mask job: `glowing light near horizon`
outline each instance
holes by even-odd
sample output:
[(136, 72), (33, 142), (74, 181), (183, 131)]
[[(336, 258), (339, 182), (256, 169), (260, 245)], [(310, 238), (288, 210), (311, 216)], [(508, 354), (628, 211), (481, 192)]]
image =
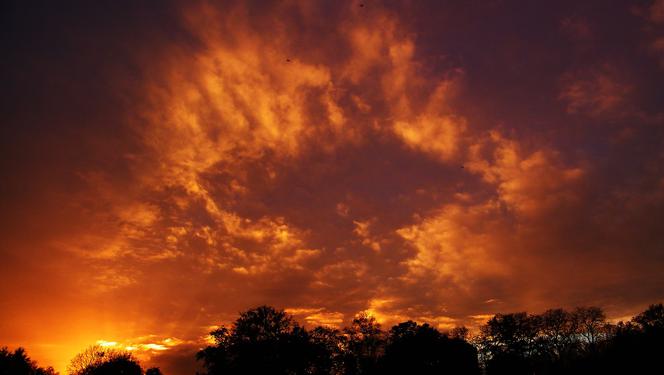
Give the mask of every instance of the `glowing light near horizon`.
[(101, 346), (104, 347), (113, 347), (117, 346), (117, 342), (113, 341), (98, 340), (96, 343)]
[(182, 344), (186, 341), (172, 337), (168, 337), (161, 340), (151, 341), (156, 337), (153, 335), (143, 337), (139, 337), (134, 339), (126, 340), (123, 344), (116, 341), (99, 340), (95, 341), (97, 345), (108, 348), (112, 348), (136, 352), (148, 353), (152, 351), (165, 351)]

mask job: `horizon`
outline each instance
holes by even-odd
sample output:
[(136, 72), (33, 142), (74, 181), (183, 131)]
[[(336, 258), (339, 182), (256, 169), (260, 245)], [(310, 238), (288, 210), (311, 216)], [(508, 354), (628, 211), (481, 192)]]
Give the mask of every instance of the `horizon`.
[[(350, 339), (353, 334), (353, 326), (358, 319), (366, 318), (371, 324), (376, 323), (383, 340), (390, 335), (393, 329), (401, 325), (412, 322), (418, 325), (427, 325), (447, 338), (460, 339), (481, 351), (483, 341), (491, 340), (490, 336), (484, 336), (480, 328), (489, 329), (490, 324), (503, 317), (517, 315), (522, 312), (506, 312), (484, 317), (484, 321), (473, 318), (478, 325), (473, 327), (458, 325), (451, 327), (443, 326), (424, 320), (414, 320), (394, 321), (390, 324), (378, 320), (372, 313), (362, 312), (354, 316), (351, 322), (345, 326), (325, 324), (314, 325), (298, 321), (288, 309), (275, 309), (271, 306), (261, 305), (238, 313), (239, 317), (234, 321), (208, 327), (210, 331), (203, 340), (193, 343), (170, 338), (166, 338), (159, 343), (150, 342), (139, 343), (99, 340), (76, 351), (77, 355), (93, 348), (102, 351), (117, 351), (117, 353), (126, 353), (144, 369), (156, 368), (168, 374), (187, 374), (194, 369), (198, 371), (205, 368), (197, 356), (206, 348), (214, 348), (218, 343), (213, 336), (213, 332), (221, 328), (227, 328), (232, 332), (245, 314), (263, 309), (281, 312), (296, 325), (300, 326), (309, 331), (321, 328), (336, 330), (338, 335)], [(601, 307), (591, 306), (580, 306), (574, 309), (551, 308), (539, 313), (525, 312), (528, 318), (537, 318), (560, 309), (569, 320), (584, 319), (579, 311), (599, 309), (600, 314), (594, 323), (603, 334), (607, 335), (604, 340), (610, 341), (622, 329), (628, 328), (623, 334), (630, 334), (630, 327), (643, 327), (643, 323), (637, 318), (646, 312), (641, 312), (633, 317), (607, 318)], [(35, 365), (44, 369), (51, 367), (59, 374), (68, 374), (69, 364), (73, 363), (75, 355), (64, 364), (56, 366), (36, 361)], [(160, 357), (161, 352), (183, 345), (187, 347), (174, 358), (169, 358), (170, 353)], [(541, 326), (539, 334), (546, 337), (546, 320), (534, 324)], [(662, 315), (652, 315), (649, 319), (655, 324), (662, 324)], [(649, 310), (655, 309), (656, 314), (661, 314), (662, 304), (649, 304)], [(454, 332), (457, 327), (467, 331), (462, 336), (456, 336)], [(9, 350), (26, 349), (29, 357), (30, 350), (24, 346), (7, 347)], [(582, 331), (574, 334), (584, 340)], [(476, 357), (479, 359), (483, 356), (478, 352)], [(189, 362), (184, 358), (188, 356)]]
[(536, 314), (555, 307), (600, 306), (611, 321), (625, 320), (664, 300), (664, 69), (664, 0), (645, 0), (528, 2), (524, 0), (450, 1), (179, 1), (73, 1), (62, 4), (10, 0), (0, 5), (2, 108), (0, 221), (0, 346), (25, 347), (31, 357), (62, 372), (73, 355), (94, 343), (131, 347), (147, 363), (162, 361), (178, 372), (196, 365), (191, 351), (204, 346), (211, 327), (233, 322), (239, 312), (263, 304), (283, 309), (306, 326), (347, 326), (358, 313), (368, 313), (386, 326), (408, 320), (427, 322), (441, 331), (462, 325), (475, 329), (497, 313), (524, 311)]

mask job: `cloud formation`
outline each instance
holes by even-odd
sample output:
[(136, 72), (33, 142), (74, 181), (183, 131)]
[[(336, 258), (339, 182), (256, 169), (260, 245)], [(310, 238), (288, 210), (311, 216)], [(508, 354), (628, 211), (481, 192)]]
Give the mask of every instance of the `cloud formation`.
[(131, 347), (145, 361), (179, 373), (194, 367), (192, 356), (213, 326), (230, 323), (239, 311), (264, 303), (283, 308), (307, 325), (341, 326), (365, 311), (386, 325), (410, 318), (448, 329), (461, 324), (475, 327), (494, 312), (592, 304), (604, 305), (611, 316), (626, 316), (662, 298), (664, 182), (663, 126), (659, 2), (638, 5), (619, 1), (601, 13), (592, 11), (604, 2), (582, 7), (571, 1), (536, 8), (512, 2), (468, 3), (350, 2), (169, 2), (161, 4), (82, 4), (66, 11), (10, 4), (3, 47), (9, 52), (4, 68), (2, 167), (9, 180), (2, 188), (2, 270), (0, 341), (10, 345), (25, 345), (41, 363), (52, 363), (62, 370), (74, 353), (95, 342)]

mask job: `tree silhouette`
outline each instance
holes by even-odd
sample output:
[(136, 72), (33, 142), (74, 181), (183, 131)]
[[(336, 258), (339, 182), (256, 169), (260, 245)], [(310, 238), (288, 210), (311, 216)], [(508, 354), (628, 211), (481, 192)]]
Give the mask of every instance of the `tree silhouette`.
[(2, 347), (0, 350), (0, 375), (54, 375), (56, 374), (52, 367), (44, 368), (39, 367), (36, 362), (30, 359), (24, 349), (19, 347), (12, 352), (6, 347)]
[(162, 375), (162, 374), (161, 370), (157, 367), (153, 367), (155, 368), (150, 368), (145, 371), (145, 375)]
[(114, 374), (131, 375), (142, 375), (142, 369), (138, 361), (128, 352), (110, 348), (103, 347), (99, 345), (93, 345), (76, 355), (71, 361), (67, 369), (68, 374), (73, 375), (110, 375)]
[(83, 370), (82, 375), (142, 375), (142, 369), (139, 363), (129, 354), (126, 354), (110, 359), (109, 360), (89, 367)]
[(383, 374), (399, 374), (410, 373), (427, 375), (428, 374), (440, 374), (446, 372), (456, 374), (479, 374), (479, 369), (476, 349), (461, 338), (450, 338), (427, 324), (419, 325), (411, 320), (394, 326), (390, 331), (388, 340), (381, 366)]
[(314, 356), (314, 351), (306, 331), (293, 321), (291, 317), (282, 310), (278, 310), (267, 306), (262, 306), (243, 313), (230, 330), (224, 327), (212, 332), (216, 345), (207, 347), (197, 354), (197, 358), (203, 361), (208, 374), (246, 374), (250, 373), (263, 374), (301, 374), (310, 373)]
[(664, 373), (664, 367), (661, 361), (661, 357), (664, 352), (664, 308), (663, 304), (652, 305), (646, 310), (633, 318), (630, 322), (618, 324), (615, 330), (615, 335), (608, 343), (599, 357), (599, 368), (608, 373), (623, 373), (646, 374)]
[(606, 316), (600, 307), (579, 307), (572, 313), (573, 323), (576, 328), (576, 332), (584, 339), (581, 342), (582, 346), (587, 350), (592, 352), (597, 350), (597, 346), (599, 341), (606, 337), (607, 329)]
[(661, 304), (650, 305), (648, 309), (633, 318), (633, 322), (639, 325), (641, 329), (645, 332), (656, 332), (664, 330), (664, 305), (660, 303)]
[(487, 359), (487, 369), (490, 374), (527, 374), (532, 373), (532, 357), (537, 349), (537, 336), (540, 317), (528, 315), (524, 312), (507, 314), (497, 314), (482, 327), (479, 342), (484, 355)]
[(458, 329), (459, 337), (451, 338), (426, 324), (420, 325), (410, 321), (394, 326), (387, 336), (374, 317), (364, 314), (357, 315), (348, 327), (340, 331), (332, 328), (318, 327), (308, 331), (296, 324), (287, 313), (267, 306), (262, 306), (242, 313), (231, 328), (222, 327), (210, 333), (216, 344), (200, 351), (197, 356), (209, 374), (304, 374), (349, 375), (392, 374), (408, 372), (423, 374), (439, 373), (443, 371), (461, 374), (478, 374), (479, 370), (476, 349), (462, 338), (468, 334), (467, 329)]
[(467, 341), (470, 336), (470, 332), (468, 328), (464, 326), (460, 326), (452, 329), (449, 333), (449, 337), (452, 338)]
[(311, 374), (342, 374), (344, 371), (344, 355), (348, 347), (348, 342), (345, 336), (341, 335), (339, 330), (323, 327), (317, 327), (309, 332), (309, 336), (312, 347), (313, 358), (313, 366)]
[(373, 316), (362, 313), (355, 317), (352, 322), (350, 327), (343, 329), (348, 341), (347, 348), (344, 358), (345, 368), (344, 374), (348, 375), (360, 375), (373, 374), (377, 373), (379, 358), (384, 350), (385, 338), (380, 326)]
[[(561, 309), (549, 310), (540, 315), (529, 315), (522, 313), (496, 315), (483, 326), (477, 342), (488, 375), (503, 374), (633, 374), (660, 373), (662, 366), (659, 359), (664, 348), (664, 308), (661, 304), (652, 306), (647, 310), (633, 318), (630, 322), (613, 325), (607, 322), (603, 311), (597, 307), (579, 307), (571, 313)], [(651, 369), (660, 369), (654, 373)]]
[(545, 311), (540, 317), (539, 323), (540, 325), (539, 329), (540, 333), (539, 338), (539, 346), (542, 361), (553, 362), (560, 361), (572, 352), (576, 348), (575, 337), (577, 330), (576, 324), (571, 313), (559, 308)]

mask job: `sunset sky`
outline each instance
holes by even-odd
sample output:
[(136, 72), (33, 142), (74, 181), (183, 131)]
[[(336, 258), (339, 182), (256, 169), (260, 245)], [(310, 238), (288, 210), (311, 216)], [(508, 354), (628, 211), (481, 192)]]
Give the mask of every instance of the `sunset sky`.
[(132, 349), (148, 365), (159, 365), (166, 374), (194, 373), (196, 352), (213, 326), (232, 322), (239, 312), (264, 303), (285, 309), (306, 325), (344, 326), (357, 312), (369, 312), (385, 325), (409, 319), (427, 322), (443, 330), (462, 324), (475, 328), (493, 313), (591, 305), (603, 306), (610, 318), (627, 318), (664, 298), (664, 1), (465, 1), (155, 1), (16, 1), (0, 4), (0, 168), (0, 345), (27, 347), (29, 356), (62, 372), (73, 355), (94, 343)]

